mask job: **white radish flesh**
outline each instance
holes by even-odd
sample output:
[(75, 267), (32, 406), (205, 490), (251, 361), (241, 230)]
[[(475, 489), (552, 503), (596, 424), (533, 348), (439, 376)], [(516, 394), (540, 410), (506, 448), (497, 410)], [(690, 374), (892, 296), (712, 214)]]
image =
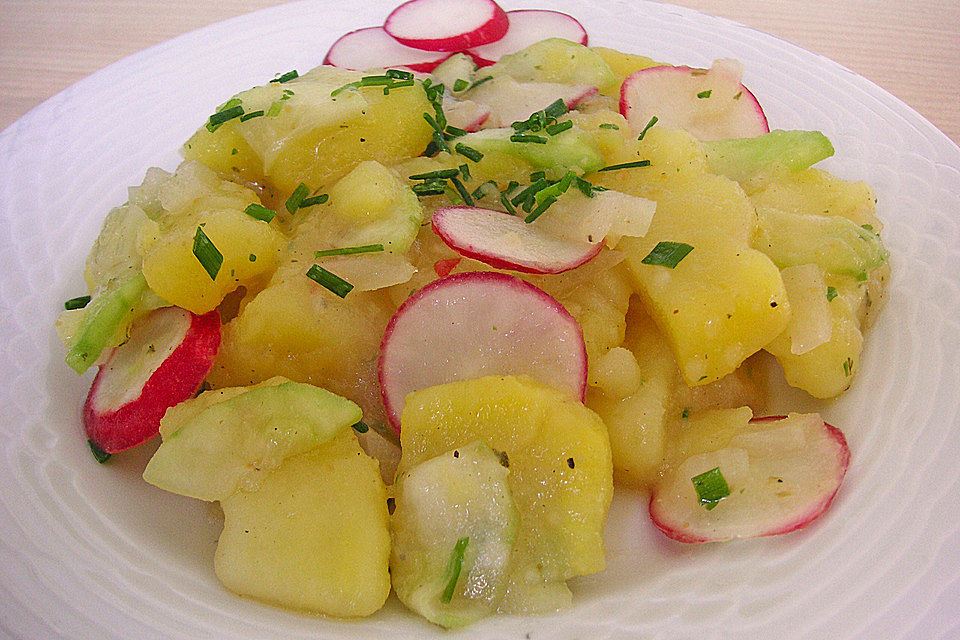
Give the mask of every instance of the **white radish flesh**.
[(167, 307), (153, 312), (133, 327), (128, 341), (114, 350), (96, 376), (84, 406), (83, 421), (87, 437), (103, 451), (114, 453), (134, 447), (158, 434), (160, 421), (167, 409), (193, 396), (211, 368), (220, 344), (220, 318), (216, 310), (200, 317), (177, 307)]
[[(826, 511), (840, 486), (850, 461), (850, 453), (843, 434), (836, 428), (823, 422), (818, 414), (792, 414), (785, 418), (764, 418), (751, 421), (749, 428), (733, 436), (724, 447), (670, 463), (650, 496), (649, 509), (654, 524), (669, 537), (681, 542), (698, 543), (783, 534), (803, 528)], [(718, 467), (729, 488), (729, 494), (709, 509), (700, 500), (692, 478)]]
[(492, 272), (470, 272), (445, 277), (431, 283), (409, 298), (392, 317), (385, 331), (378, 368), (381, 397), (389, 420), (396, 430), (400, 431), (400, 418), (406, 396), (413, 391), (445, 383), (491, 375), (528, 375), (581, 401), (585, 395), (587, 366), (586, 351), (580, 326), (561, 304), (540, 289), (513, 276)]
[(447, 119), (448, 124), (468, 132), (477, 132), (489, 119), (491, 111), (489, 106), (480, 104), (471, 100), (458, 100), (444, 96), (443, 103), (444, 113)]
[(466, 94), (469, 99), (490, 109), (490, 118), (485, 124), (489, 127), (508, 127), (514, 122), (525, 120), (533, 113), (545, 108), (559, 99), (563, 100), (568, 109), (573, 108), (588, 97), (597, 93), (597, 88), (585, 85), (571, 85), (541, 82), (518, 82), (507, 76), (500, 76), (484, 83)]
[(449, 53), (423, 51), (406, 46), (396, 41), (381, 27), (370, 27), (350, 32), (339, 38), (331, 47), (322, 63), (350, 70), (361, 70), (380, 69), (390, 67), (406, 67), (415, 71), (428, 73), (448, 57)]
[(493, 43), (472, 48), (470, 52), (473, 58), (482, 66), (493, 64), (505, 55), (514, 53), (544, 39), (557, 37), (572, 41), (583, 45), (587, 45), (587, 32), (575, 18), (563, 13), (547, 10), (518, 10), (507, 12), (510, 28), (501, 39)]
[(493, 0), (411, 0), (396, 8), (387, 18), (384, 25), (385, 31), (400, 43), (409, 47), (434, 52), (454, 52), (495, 42), (501, 39), (508, 31), (509, 21), (507, 14)]
[(658, 119), (658, 126), (685, 130), (701, 140), (754, 137), (770, 132), (762, 107), (755, 97), (740, 81), (739, 64), (721, 59), (708, 70), (679, 66), (657, 66), (634, 72), (621, 84), (620, 111), (636, 134), (642, 131), (655, 115)]
[(526, 222), (521, 218), (497, 211), (474, 207), (444, 207), (436, 210), (432, 218), (433, 229), (446, 244), (463, 256), (481, 261), (495, 268), (542, 274), (556, 274), (576, 268), (596, 256), (602, 248), (602, 244), (570, 240), (554, 235)]

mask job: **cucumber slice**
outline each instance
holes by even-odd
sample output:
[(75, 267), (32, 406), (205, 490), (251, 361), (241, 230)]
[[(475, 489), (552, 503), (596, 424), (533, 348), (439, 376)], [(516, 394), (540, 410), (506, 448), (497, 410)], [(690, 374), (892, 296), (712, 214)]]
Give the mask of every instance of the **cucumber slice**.
[(162, 431), (170, 434), (147, 465), (143, 477), (149, 483), (171, 492), (208, 501), (222, 500), (240, 489), (255, 491), (263, 477), (278, 467), (288, 457), (303, 453), (331, 439), (338, 431), (358, 422), (363, 415), (359, 407), (348, 400), (315, 386), (292, 382), (255, 388), (207, 407), (195, 415), (177, 411), (176, 416), (190, 416), (180, 426), (162, 423)]
[(65, 359), (66, 363), (79, 374), (83, 374), (99, 357), (103, 350), (119, 332), (127, 327), (138, 317), (150, 309), (144, 309), (141, 301), (148, 290), (146, 280), (140, 271), (122, 280), (113, 280), (95, 294), (88, 306), (83, 309), (83, 314), (75, 331), (66, 338), (67, 353)]
[(410, 608), (436, 624), (449, 628), (468, 625), (495, 611), (505, 590), (507, 570), (514, 544), (519, 516), (507, 483), (508, 471), (500, 456), (480, 440), (420, 463), (399, 478), (393, 524), (392, 581), (399, 598)]
[(581, 44), (561, 38), (548, 38), (531, 45), (515, 53), (504, 56), (488, 70), (491, 75), (506, 74), (520, 82), (547, 82), (591, 85), (602, 91), (615, 85), (618, 79), (608, 64), (601, 55)]
[(547, 141), (542, 144), (523, 142), (514, 142), (509, 139), (516, 132), (511, 128), (487, 129), (458, 138), (458, 142), (484, 153), (498, 153), (511, 155), (527, 162), (536, 168), (551, 169), (559, 178), (569, 170), (581, 175), (595, 171), (603, 167), (604, 160), (596, 144), (588, 133), (575, 126), (557, 135), (551, 136), (541, 132), (536, 134)]
[(733, 138), (702, 142), (710, 171), (730, 178), (739, 182), (744, 182), (779, 165), (794, 171), (805, 169), (820, 161), (830, 157), (834, 154), (834, 149), (829, 139), (819, 131), (786, 130), (776, 130), (760, 136), (749, 138)]
[(780, 269), (808, 263), (817, 264), (825, 273), (853, 276), (861, 280), (866, 280), (868, 272), (884, 263), (889, 254), (879, 237), (871, 231), (844, 217), (787, 213), (774, 208), (757, 207), (758, 226), (753, 242), (754, 247), (768, 256)]

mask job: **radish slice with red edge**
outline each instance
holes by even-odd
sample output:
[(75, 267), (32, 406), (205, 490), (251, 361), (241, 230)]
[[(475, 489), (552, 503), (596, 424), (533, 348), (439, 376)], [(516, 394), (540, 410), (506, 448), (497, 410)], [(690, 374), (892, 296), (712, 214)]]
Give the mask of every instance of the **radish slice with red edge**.
[[(655, 487), (650, 498), (649, 511), (654, 524), (668, 537), (684, 543), (699, 543), (784, 534), (806, 527), (826, 511), (840, 487), (850, 461), (850, 452), (842, 432), (822, 420), (818, 414), (792, 414), (786, 417), (774, 417), (751, 420), (749, 428), (736, 434), (724, 448), (692, 456), (668, 468)], [(708, 510), (692, 479), (701, 476), (706, 483), (716, 478), (717, 468), (730, 493)]]
[(509, 28), (505, 36), (493, 43), (474, 47), (468, 52), (480, 66), (487, 66), (496, 62), (504, 55), (515, 53), (535, 43), (548, 38), (561, 38), (585, 45), (588, 40), (586, 30), (577, 20), (568, 14), (549, 10), (518, 10), (507, 12)]
[(621, 86), (620, 111), (630, 124), (635, 134), (640, 134), (655, 115), (658, 119), (657, 126), (686, 130), (700, 140), (754, 137), (770, 132), (764, 111), (755, 96), (740, 82), (741, 70), (738, 63), (730, 60), (719, 60), (708, 70), (666, 65), (639, 70), (628, 76)]
[(116, 453), (136, 446), (158, 434), (160, 421), (167, 409), (194, 396), (211, 368), (219, 348), (221, 335), (219, 313), (215, 311), (199, 316), (177, 307), (166, 307), (152, 312), (131, 329), (129, 340), (111, 353), (94, 380), (83, 409), (83, 422), (87, 437), (105, 453)]
[(396, 41), (381, 27), (370, 27), (350, 32), (341, 37), (332, 45), (322, 63), (346, 69), (363, 71), (373, 69), (393, 67), (405, 67), (414, 71), (428, 73), (452, 54), (448, 53), (428, 52), (405, 46)]
[(602, 250), (603, 244), (582, 242), (565, 239), (543, 231), (540, 227), (528, 224), (521, 218), (498, 211), (475, 207), (453, 206), (436, 209), (432, 217), (432, 229), (446, 244), (463, 256), (477, 260), (496, 268), (539, 274), (556, 274), (579, 267), (594, 257)]
[(445, 277), (432, 282), (405, 301), (388, 323), (381, 346), (378, 373), (381, 396), (390, 424), (399, 432), (404, 399), (411, 392), (445, 383), (491, 375), (528, 375), (563, 392), (572, 398), (583, 401), (586, 389), (587, 357), (581, 327), (562, 305), (540, 289), (514, 276), (495, 272), (468, 272)]
[(491, 0), (410, 0), (395, 9), (387, 18), (384, 25), (385, 31), (403, 45), (417, 49), (435, 52), (455, 52), (498, 41), (506, 34), (510, 25), (508, 17), (501, 7)]

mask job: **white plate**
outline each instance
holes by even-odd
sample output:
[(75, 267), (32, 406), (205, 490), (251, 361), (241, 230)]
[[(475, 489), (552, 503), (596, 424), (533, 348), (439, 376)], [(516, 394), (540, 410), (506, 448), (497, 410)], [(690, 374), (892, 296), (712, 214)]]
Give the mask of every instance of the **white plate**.
[[(594, 42), (685, 64), (706, 65), (716, 57), (733, 56), (746, 65), (746, 83), (762, 101), (773, 127), (822, 129), (838, 149), (826, 167), (843, 177), (864, 179), (875, 187), (894, 268), (889, 307), (868, 338), (862, 374), (846, 397), (824, 409), (828, 419), (846, 432), (854, 457), (846, 482), (828, 515), (803, 532), (772, 539), (700, 546), (673, 544), (652, 530), (639, 497), (620, 491), (608, 524), (608, 571), (575, 583), (575, 608), (561, 615), (535, 618), (494, 618), (456, 635), (460, 638), (931, 638), (960, 636), (960, 465), (958, 461), (960, 377), (960, 149), (919, 115), (882, 90), (836, 64), (762, 33), (681, 8), (644, 2), (553, 0), (548, 4), (581, 18)], [(138, 471), (149, 452), (117, 457), (102, 468), (92, 460), (81, 433), (78, 415), (90, 378), (79, 379), (65, 366), (52, 326), (64, 300), (82, 292), (81, 263), (108, 208), (125, 200), (125, 186), (139, 182), (147, 166), (175, 167), (178, 147), (219, 101), (278, 72), (315, 66), (338, 34), (382, 21), (390, 8), (380, 1), (304, 2), (260, 11), (183, 36), (112, 65), (46, 102), (0, 134), (0, 327), (2, 358), (7, 367), (0, 400), (0, 632), (19, 639), (117, 639), (449, 637), (408, 614), (393, 600), (381, 613), (362, 621), (334, 621), (290, 612), (235, 597), (217, 585), (211, 568), (217, 528), (205, 505), (155, 490), (138, 480)]]

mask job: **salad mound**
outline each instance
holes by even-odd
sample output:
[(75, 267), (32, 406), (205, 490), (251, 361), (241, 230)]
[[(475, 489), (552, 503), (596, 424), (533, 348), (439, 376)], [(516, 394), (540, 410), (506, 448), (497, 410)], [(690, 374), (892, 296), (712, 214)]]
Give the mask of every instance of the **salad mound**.
[[(489, 614), (552, 612), (572, 602), (567, 580), (605, 569), (603, 529), (614, 486), (648, 493), (652, 525), (677, 542), (694, 543), (789, 533), (824, 514), (840, 486), (852, 456), (841, 431), (812, 413), (769, 417), (771, 374), (818, 399), (836, 398), (851, 386), (860, 368), (865, 331), (881, 308), (890, 269), (871, 188), (813, 167), (835, 151), (821, 132), (773, 130), (735, 60), (718, 60), (708, 70), (663, 64), (646, 57), (587, 45), (586, 31), (570, 16), (549, 11), (504, 11), (491, 0), (411, 0), (393, 13), (386, 26), (356, 31), (335, 42), (323, 65), (302, 74), (292, 71), (230, 97), (183, 146), (184, 161), (171, 172), (152, 167), (124, 204), (109, 212), (83, 272), (90, 295), (72, 300), (56, 324), (75, 372), (100, 367), (82, 415), (89, 444), (100, 462), (159, 435), (162, 442), (143, 474), (153, 486), (222, 505), (224, 525), (214, 561), (217, 576), (230, 591), (289, 607), (351, 618), (379, 611), (392, 589), (409, 609), (448, 629), (474, 623)], [(461, 18), (419, 30), (419, 19), (439, 8)]]

